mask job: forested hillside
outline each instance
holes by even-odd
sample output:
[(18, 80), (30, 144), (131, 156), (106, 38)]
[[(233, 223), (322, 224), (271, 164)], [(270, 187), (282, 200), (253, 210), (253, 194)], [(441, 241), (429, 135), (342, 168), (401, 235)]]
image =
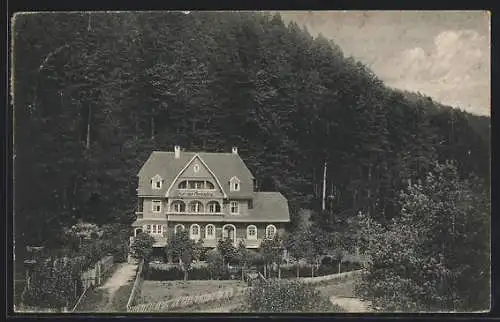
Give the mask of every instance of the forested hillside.
[(475, 174), (489, 182), (489, 118), (476, 116), (443, 106), (422, 95), (402, 92), (388, 88), (365, 66), (349, 57), (344, 57), (341, 49), (326, 38), (314, 38), (295, 24), (284, 25), (280, 17), (251, 13), (229, 13), (195, 12), (189, 13), (114, 13), (43, 14), (17, 16), (14, 23), (13, 98), (15, 113), (15, 209), (16, 237), (19, 243), (48, 243), (61, 226), (79, 219), (100, 223), (133, 221), (136, 202), (136, 174), (152, 150), (172, 150), (176, 143), (189, 150), (229, 151), (232, 145), (238, 146), (240, 154), (259, 181), (260, 190), (279, 190), (288, 198), (292, 207), (320, 208), (324, 165), (326, 161), (328, 195), (335, 194), (329, 207), (350, 216), (366, 209), (377, 220), (384, 222), (399, 212), (397, 200), (401, 187), (424, 178), (434, 161), (456, 160), (461, 177)]

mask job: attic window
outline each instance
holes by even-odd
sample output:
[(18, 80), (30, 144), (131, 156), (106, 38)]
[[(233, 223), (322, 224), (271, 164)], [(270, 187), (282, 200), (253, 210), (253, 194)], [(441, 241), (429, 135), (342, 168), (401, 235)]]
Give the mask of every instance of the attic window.
[(161, 177), (162, 176), (156, 175), (151, 179), (152, 189), (153, 189), (157, 190), (162, 188), (163, 181)]
[(195, 164), (193, 168), (194, 172), (197, 173), (199, 172), (200, 168), (201, 167), (197, 164)]
[(240, 191), (240, 180), (236, 177), (232, 177), (230, 180), (230, 191)]

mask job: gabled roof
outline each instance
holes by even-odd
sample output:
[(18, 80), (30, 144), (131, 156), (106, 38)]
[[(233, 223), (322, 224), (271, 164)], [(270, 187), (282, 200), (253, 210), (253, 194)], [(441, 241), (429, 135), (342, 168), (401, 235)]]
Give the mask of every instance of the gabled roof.
[[(196, 154), (204, 161), (220, 182), (228, 196), (234, 198), (251, 198), (253, 191), (253, 176), (239, 155), (231, 153), (190, 152), (181, 151), (179, 159), (175, 159), (174, 152), (153, 151), (138, 173), (139, 180), (138, 195), (156, 196), (160, 197), (164, 196), (168, 188), (179, 173)], [(152, 189), (150, 179), (157, 174), (160, 175), (165, 181), (161, 189)], [(236, 175), (241, 181), (240, 191), (230, 191), (228, 184), (230, 179)]]

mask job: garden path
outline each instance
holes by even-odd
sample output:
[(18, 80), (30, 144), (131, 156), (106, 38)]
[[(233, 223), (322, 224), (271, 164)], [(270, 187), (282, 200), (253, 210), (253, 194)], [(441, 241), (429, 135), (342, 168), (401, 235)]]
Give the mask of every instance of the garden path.
[(126, 285), (134, 280), (137, 268), (137, 263), (120, 263), (119, 266), (111, 277), (107, 280), (105, 284), (98, 288), (105, 290), (107, 293), (106, 300), (107, 298), (107, 303), (104, 307), (102, 311), (107, 311), (110, 307), (113, 302), (114, 295), (120, 287)]
[(356, 298), (342, 297), (336, 296), (332, 296), (331, 295), (330, 300), (332, 303), (340, 306), (349, 313), (356, 313), (369, 312), (371, 311), (369, 302), (363, 301), (362, 301)]

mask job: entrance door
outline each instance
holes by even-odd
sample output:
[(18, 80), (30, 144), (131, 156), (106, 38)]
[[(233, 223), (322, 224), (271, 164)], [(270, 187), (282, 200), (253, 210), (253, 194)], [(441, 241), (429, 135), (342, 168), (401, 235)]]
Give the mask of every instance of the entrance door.
[(232, 225), (225, 225), (223, 231), (223, 236), (224, 238), (228, 238), (234, 241), (235, 241), (235, 227)]

